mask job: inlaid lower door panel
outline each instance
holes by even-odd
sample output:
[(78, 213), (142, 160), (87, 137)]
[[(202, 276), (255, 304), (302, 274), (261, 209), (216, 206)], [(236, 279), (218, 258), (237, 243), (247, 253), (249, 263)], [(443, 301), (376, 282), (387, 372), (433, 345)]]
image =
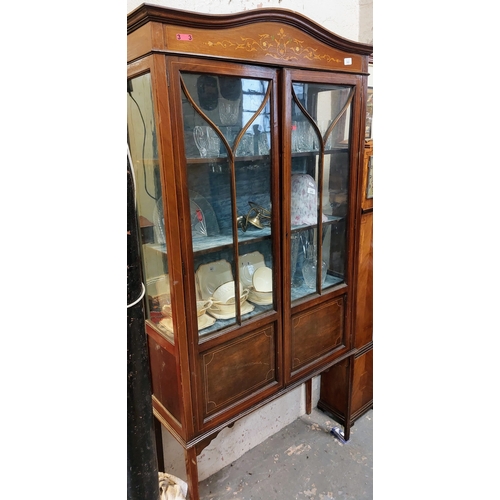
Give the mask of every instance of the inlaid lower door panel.
[(209, 350), (200, 355), (200, 360), (203, 394), (203, 417), (207, 418), (232, 405), (238, 404), (255, 393), (277, 384), (276, 337), (275, 325), (272, 324)]
[(291, 366), (292, 376), (296, 375), (298, 371), (310, 366), (317, 360), (335, 352), (342, 352), (347, 343), (345, 336), (345, 302), (344, 295), (292, 316), (291, 347)]

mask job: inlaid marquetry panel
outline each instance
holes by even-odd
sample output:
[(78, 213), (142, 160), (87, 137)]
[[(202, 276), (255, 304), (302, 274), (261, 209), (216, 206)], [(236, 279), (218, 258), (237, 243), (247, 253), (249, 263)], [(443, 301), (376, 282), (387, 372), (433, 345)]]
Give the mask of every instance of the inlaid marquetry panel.
[(301, 367), (326, 354), (335, 348), (344, 344), (343, 340), (344, 330), (344, 298), (341, 297), (330, 302), (325, 303), (308, 311), (297, 314), (292, 319), (292, 330), (291, 334), (292, 344), (292, 370), (296, 370)]
[(229, 29), (207, 30), (191, 27), (185, 28), (169, 25), (164, 26), (167, 50), (177, 52), (192, 53), (273, 64), (301, 66), (305, 65), (310, 68), (327, 69), (339, 69), (350, 72), (359, 72), (362, 68), (362, 56), (340, 51), (318, 41), (294, 27), (271, 22), (263, 22), (254, 25), (234, 27)]
[(205, 417), (231, 404), (248, 396), (267, 385), (276, 381), (276, 375), (275, 330), (273, 325), (266, 328), (236, 339), (206, 352), (201, 355), (201, 368)]

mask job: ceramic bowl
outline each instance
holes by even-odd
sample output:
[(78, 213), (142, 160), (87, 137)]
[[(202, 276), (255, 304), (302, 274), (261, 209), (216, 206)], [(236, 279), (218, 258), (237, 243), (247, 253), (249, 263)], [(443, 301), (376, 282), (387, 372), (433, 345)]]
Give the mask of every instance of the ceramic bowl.
[(272, 269), (268, 267), (261, 267), (256, 269), (253, 276), (252, 280), (255, 291), (260, 292), (272, 292), (273, 278), (272, 273)]
[[(208, 311), (213, 311), (222, 314), (234, 314), (236, 309), (235, 307), (234, 298), (233, 299), (233, 303), (226, 303), (214, 300), (213, 300), (211, 305)], [(242, 291), (240, 298), (240, 307), (245, 303), (248, 297), (249, 292), (248, 288)]]
[[(215, 303), (229, 304), (235, 305), (235, 281), (233, 280), (222, 284), (215, 290), (212, 298)], [(241, 283), (239, 284), (240, 290), (240, 298), (243, 293), (243, 287)]]

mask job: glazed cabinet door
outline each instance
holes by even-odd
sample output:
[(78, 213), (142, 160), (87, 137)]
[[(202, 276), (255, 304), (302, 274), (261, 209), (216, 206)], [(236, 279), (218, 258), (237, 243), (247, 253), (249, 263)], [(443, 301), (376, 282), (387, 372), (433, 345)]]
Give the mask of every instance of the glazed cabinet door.
[(177, 184), (182, 205), (178, 216), (184, 219), (182, 249), (186, 280), (186, 319), (192, 348), (191, 357), (192, 369), (198, 374), (193, 380), (200, 403), (198, 415), (201, 427), (213, 425), (220, 419), (251, 404), (253, 397), (270, 394), (278, 389), (281, 383), (279, 364), (281, 348), (281, 267), (279, 240), (280, 226), (280, 213), (277, 118), (277, 72), (271, 69), (220, 63), (213, 64), (187, 59), (170, 59), (169, 75), (177, 136), (176, 141)]
[(169, 323), (164, 321), (171, 308), (171, 297), (165, 231), (163, 220), (162, 187), (160, 176), (160, 164), (157, 143), (156, 119), (153, 102), (151, 74), (149, 72), (129, 80), (127, 96), (127, 130), (129, 150), (134, 170), (136, 204), (139, 217), (143, 270), (146, 287), (146, 319), (157, 326), (172, 343), (173, 341), (173, 332)]
[(359, 141), (356, 137), (359, 133), (359, 99), (361, 80), (354, 76), (311, 73), (303, 71), (286, 71), (286, 92), (289, 105), (285, 106), (284, 142), (290, 146), (286, 172), (290, 195), (284, 218), (291, 223), (285, 237), (289, 244), (289, 279), (287, 283), (291, 311), (289, 344), (286, 351), (287, 373), (292, 379), (333, 359), (349, 349), (349, 323), (350, 296), (349, 289), (351, 270), (350, 248), (353, 219), (351, 208), (354, 204), (355, 186)]
[[(174, 313), (173, 308), (176, 302), (182, 304), (182, 291), (176, 293), (172, 284), (179, 279), (180, 273), (176, 271), (177, 264), (172, 264), (172, 253), (167, 248), (168, 244), (164, 218), (166, 203), (163, 195), (164, 159), (159, 147), (161, 132), (158, 127), (158, 109), (155, 103), (154, 77), (146, 64), (148, 71), (128, 79), (127, 98), (127, 135), (129, 152), (132, 162), (134, 175), (136, 207), (139, 217), (142, 266), (145, 302), (145, 311), (154, 405), (159, 404), (164, 410), (165, 417), (170, 419), (171, 424), (180, 432), (182, 427), (181, 380), (178, 368), (176, 344), (178, 339), (177, 332), (173, 322)], [(183, 315), (177, 311), (177, 316)]]

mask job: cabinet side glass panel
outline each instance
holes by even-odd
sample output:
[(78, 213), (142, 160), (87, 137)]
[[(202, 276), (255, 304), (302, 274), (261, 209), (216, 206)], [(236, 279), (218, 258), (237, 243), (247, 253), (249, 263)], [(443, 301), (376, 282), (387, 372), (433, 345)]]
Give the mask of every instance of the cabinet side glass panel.
[[(239, 321), (243, 322), (264, 311), (273, 308), (271, 222), (271, 185), (270, 90), (268, 81), (212, 74), (181, 72), (183, 124), (188, 188), (190, 202), (195, 281), (197, 301), (199, 335), (203, 336), (235, 324)], [(266, 267), (257, 274), (265, 276), (261, 282), (262, 290), (254, 290), (254, 273), (260, 267)]]
[(292, 301), (342, 283), (345, 275), (346, 222), (349, 178), (351, 102), (354, 90), (347, 86), (294, 82), (292, 92), (292, 121), (290, 130), (292, 150), (291, 205), (291, 289)]
[(139, 222), (143, 271), (146, 289), (146, 318), (155, 325), (164, 337), (173, 343), (174, 337), (171, 303), (171, 295), (162, 200), (155, 124), (150, 73), (129, 79), (127, 95), (127, 127), (128, 143), (134, 171), (136, 199)]

